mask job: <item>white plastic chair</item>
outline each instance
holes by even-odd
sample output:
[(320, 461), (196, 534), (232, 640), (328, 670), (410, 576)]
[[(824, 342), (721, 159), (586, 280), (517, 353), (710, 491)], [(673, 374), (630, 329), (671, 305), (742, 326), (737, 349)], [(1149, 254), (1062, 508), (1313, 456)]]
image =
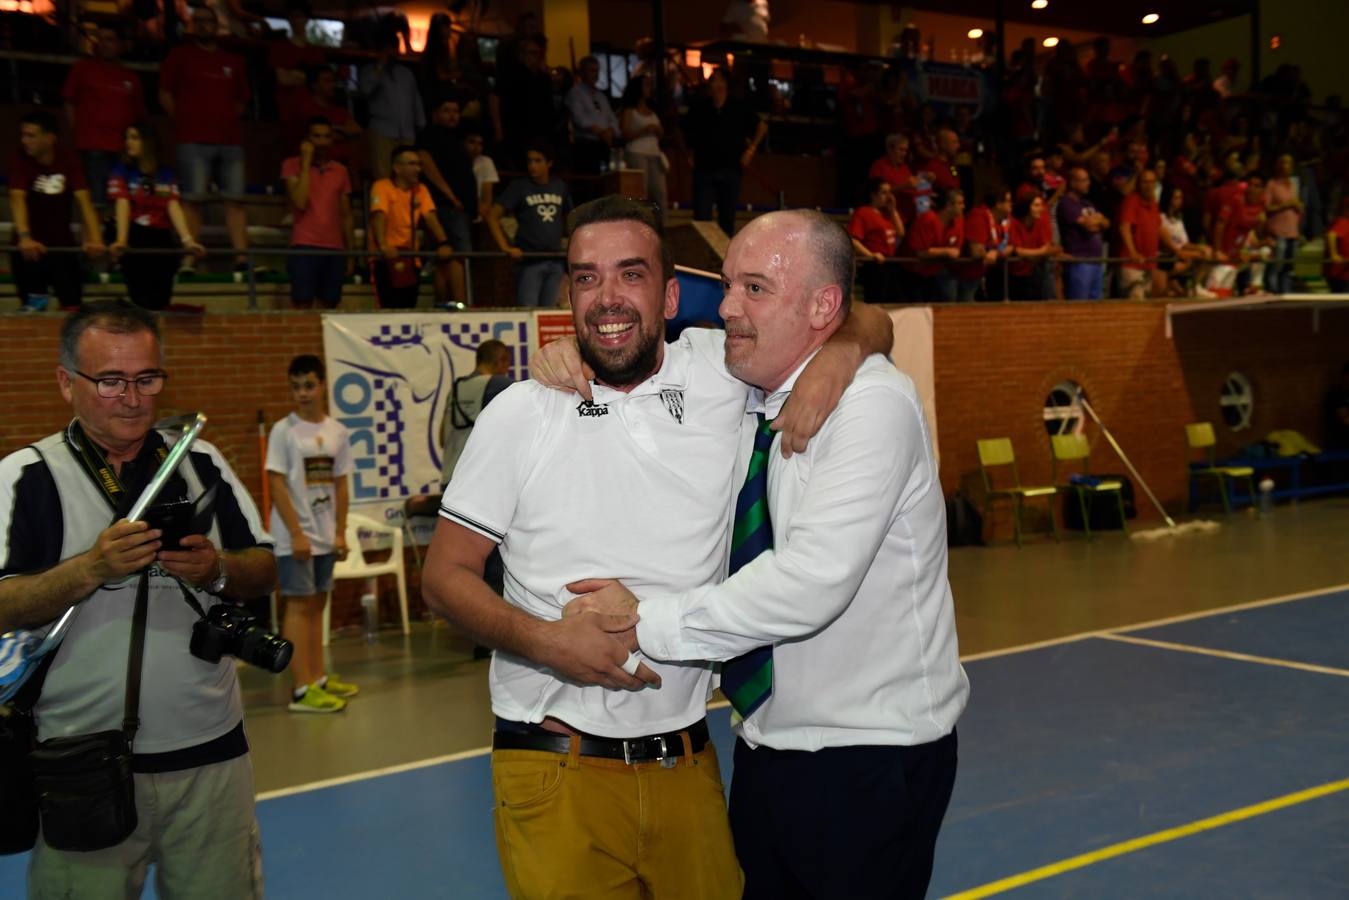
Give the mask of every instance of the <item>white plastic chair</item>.
[[(403, 548), (402, 529), (351, 512), (347, 517), (346, 536), (348, 554), (345, 560), (339, 560), (334, 567), (334, 581), (353, 579), (376, 579), (381, 575), (390, 574), (396, 577), (404, 635), (410, 632)], [(385, 562), (367, 562), (359, 537), (361, 529), (390, 537), (393, 551)], [(330, 618), (331, 594), (324, 606), (322, 631), (324, 646), (328, 644), (330, 633)]]

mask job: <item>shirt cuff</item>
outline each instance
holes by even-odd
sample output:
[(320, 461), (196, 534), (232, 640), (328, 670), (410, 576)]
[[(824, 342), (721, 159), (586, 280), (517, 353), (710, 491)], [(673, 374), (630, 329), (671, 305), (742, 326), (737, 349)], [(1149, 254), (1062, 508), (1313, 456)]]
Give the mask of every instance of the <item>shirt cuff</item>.
[(640, 599), (638, 607), (639, 619), (636, 630), (638, 644), (643, 653), (654, 659), (670, 661), (681, 660), (679, 649), (681, 644), (680, 623), (680, 607), (678, 594)]

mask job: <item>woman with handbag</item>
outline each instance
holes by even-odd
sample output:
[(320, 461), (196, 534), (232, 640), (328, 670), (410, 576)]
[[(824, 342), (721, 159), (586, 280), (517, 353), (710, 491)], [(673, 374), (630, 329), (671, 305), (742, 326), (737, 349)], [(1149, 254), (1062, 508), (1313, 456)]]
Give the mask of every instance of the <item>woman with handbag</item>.
[(177, 254), (136, 254), (140, 249), (175, 249), (180, 245), (198, 257), (204, 256), (204, 248), (192, 236), (182, 209), (176, 175), (170, 167), (162, 165), (158, 135), (153, 126), (145, 123), (134, 123), (125, 130), (125, 156), (110, 172), (106, 195), (114, 204), (115, 238), (109, 246), (111, 257), (120, 262), (128, 293), (133, 302), (146, 309), (161, 310), (169, 304), (179, 263)]

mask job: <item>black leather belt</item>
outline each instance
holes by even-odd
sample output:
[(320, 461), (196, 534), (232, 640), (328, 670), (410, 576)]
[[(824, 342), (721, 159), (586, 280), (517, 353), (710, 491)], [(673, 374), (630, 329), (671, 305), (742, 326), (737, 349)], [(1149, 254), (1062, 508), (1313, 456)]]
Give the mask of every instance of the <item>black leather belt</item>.
[[(622, 760), (629, 764), (673, 759), (685, 755), (683, 734), (687, 732), (692, 753), (699, 753), (710, 740), (706, 720), (700, 720), (683, 731), (626, 739), (607, 738), (585, 735), (580, 738), (579, 754), (583, 756)], [(493, 734), (493, 750), (533, 750), (568, 755), (571, 747), (571, 736), (563, 734), (542, 734), (535, 730), (518, 732), (498, 729)]]

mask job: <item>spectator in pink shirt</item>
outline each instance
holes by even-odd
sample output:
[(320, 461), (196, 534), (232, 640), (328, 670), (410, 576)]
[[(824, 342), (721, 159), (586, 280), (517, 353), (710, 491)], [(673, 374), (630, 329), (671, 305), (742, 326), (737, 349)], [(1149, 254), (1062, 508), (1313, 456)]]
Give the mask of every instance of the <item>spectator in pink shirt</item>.
[(1304, 212), (1297, 185), (1293, 178), (1294, 160), (1291, 154), (1282, 154), (1277, 159), (1275, 173), (1266, 186), (1265, 192), (1266, 232), (1275, 242), (1273, 255), (1266, 278), (1266, 289), (1277, 294), (1291, 293), (1293, 286), (1293, 263), (1297, 250), (1301, 222)]
[[(308, 120), (305, 140), (300, 143), (300, 155), (283, 161), (282, 174), (294, 213), (291, 246), (298, 249), (355, 250), (352, 212), (349, 198), (351, 187), (348, 171), (343, 164), (330, 158), (329, 152), (333, 142), (333, 126), (325, 117), (315, 117)], [(340, 303), (343, 280), (354, 272), (354, 259), (333, 255), (293, 255), (288, 257), (292, 302), (298, 308), (309, 308), (316, 300), (325, 307), (334, 308)]]

